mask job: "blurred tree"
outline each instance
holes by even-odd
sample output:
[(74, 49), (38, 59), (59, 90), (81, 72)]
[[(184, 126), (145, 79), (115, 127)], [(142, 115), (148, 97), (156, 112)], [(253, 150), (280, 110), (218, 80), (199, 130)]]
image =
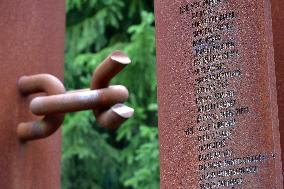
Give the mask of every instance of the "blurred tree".
[(100, 127), (96, 123), (91, 111), (77, 113), (67, 116), (63, 129), (62, 181), (62, 189), (89, 189), (93, 188), (100, 189), (159, 189), (159, 170), (156, 91), (155, 64), (155, 37), (153, 7), (153, 1), (147, 0), (142, 1), (124, 0), (67, 0), (67, 23), (65, 55), (65, 85), (71, 90), (90, 86), (91, 75), (95, 67), (114, 50), (120, 49), (127, 53), (132, 60), (132, 64), (125, 69), (120, 75), (113, 80), (113, 84), (123, 84), (129, 89), (130, 93), (129, 105), (135, 109), (135, 116), (122, 125), (116, 132), (111, 132)]

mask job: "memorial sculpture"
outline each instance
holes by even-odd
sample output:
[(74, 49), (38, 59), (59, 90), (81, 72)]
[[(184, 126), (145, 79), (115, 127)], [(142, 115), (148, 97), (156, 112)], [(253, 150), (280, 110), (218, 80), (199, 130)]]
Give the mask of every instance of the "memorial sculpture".
[[(188, 0), (155, 0), (155, 7), (157, 34), (157, 64), (158, 86), (160, 158), (161, 164), (161, 189), (181, 188), (204, 189), (224, 188), (265, 189), (282, 189), (283, 183), (279, 123), (280, 107), (283, 97), (277, 95), (277, 84), (278, 92), (282, 92), (280, 70), (275, 70), (275, 61), (277, 68), (281, 68), (283, 63), (276, 57), (281, 57), (279, 48), (284, 44), (283, 37), (275, 36), (281, 33), (280, 28), (284, 21), (283, 15), (277, 6), (281, 3), (276, 0), (250, 0)], [(274, 62), (274, 47), (277, 54)]]
[(133, 109), (122, 104), (128, 99), (128, 90), (123, 86), (109, 86), (109, 81), (131, 62), (127, 55), (119, 51), (115, 51), (102, 62), (96, 69), (90, 82), (90, 89), (66, 92), (62, 83), (64, 70), (64, 48), (65, 22), (66, 13), (64, 0), (44, 0), (37, 2), (30, 0), (2, 0), (0, 8), (0, 26), (1, 30), (0, 41), (0, 67), (1, 77), (0, 84), (1, 88), (0, 113), (0, 185), (0, 189), (57, 189), (61, 187), (61, 131), (60, 126), (64, 118), (65, 113), (89, 109), (94, 112), (97, 121), (101, 126), (111, 129), (115, 129), (124, 121), (133, 114)]
[(25, 123), (20, 123), (17, 130), (19, 137), (22, 142), (48, 137), (52, 134), (59, 128), (63, 121), (65, 113), (80, 111), (88, 109), (93, 109), (97, 121), (101, 126), (114, 129), (118, 127), (120, 124), (133, 115), (134, 111), (133, 109), (121, 103), (125, 102), (128, 98), (128, 90), (123, 86), (109, 86), (110, 80), (126, 66), (132, 62), (123, 52), (115, 51), (107, 58), (103, 62), (94, 72), (91, 85), (91, 89), (80, 90), (76, 91), (66, 92), (64, 87), (60, 80), (49, 74), (40, 74), (29, 76), (22, 76), (19, 80), (18, 85), (20, 93), (27, 97), (30, 95), (40, 93), (46, 93), (48, 96), (42, 96), (32, 99), (30, 103), (30, 111), (37, 116), (45, 116), (42, 121), (36, 121)]

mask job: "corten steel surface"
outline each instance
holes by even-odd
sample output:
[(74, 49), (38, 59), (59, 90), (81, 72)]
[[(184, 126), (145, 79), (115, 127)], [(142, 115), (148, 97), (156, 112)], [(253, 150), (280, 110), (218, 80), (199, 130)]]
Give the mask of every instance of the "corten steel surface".
[[(278, 86), (282, 86), (280, 67), (280, 63), (282, 59), (281, 44), (282, 39), (279, 35), (284, 33), (280, 29), (283, 24), (275, 24), (279, 20), (283, 21), (283, 17), (276, 18), (273, 28), (274, 36), (272, 30), (271, 9), (269, 0), (237, 0), (215, 1), (155, 0), (155, 8), (157, 35), (157, 62), (159, 117), (159, 130), (161, 173), (161, 189), (183, 188), (238, 188), (249, 189), (253, 188), (262, 189), (283, 189), (283, 184), (280, 141), (275, 73), (273, 45), (273, 36), (276, 49), (276, 59)], [(276, 5), (281, 2), (274, 0), (273, 5), (273, 11), (277, 11)], [(278, 95), (278, 102), (282, 102), (280, 98)], [(274, 17), (277, 12), (273, 12)], [(280, 106), (280, 116), (282, 110)]]
[(282, 162), (284, 159), (284, 152), (283, 154), (284, 148), (284, 10), (284, 6), (283, 1), (279, 0), (271, 0), (272, 8), (273, 33), (274, 43), (275, 64), (276, 70), (276, 74), (277, 80), (276, 78), (277, 86), (278, 103), (279, 119), (279, 124), (281, 136), (280, 137), (281, 141), (282, 153)]
[[(45, 93), (45, 96), (40, 96), (31, 100), (30, 105), (30, 109), (33, 114), (40, 116), (44, 116), (42, 120), (34, 121), (32, 122), (20, 123), (17, 130), (19, 137), (22, 142), (26, 142), (30, 140), (41, 139), (52, 135), (61, 125), (64, 119), (64, 114), (66, 113), (90, 109), (94, 110), (97, 122), (103, 127), (115, 129), (123, 122), (133, 115), (134, 111), (133, 109), (121, 103), (125, 102), (128, 98), (128, 90), (123, 86), (116, 85), (108, 87), (108, 84), (112, 78), (124, 68), (128, 64), (132, 62), (130, 60), (126, 55), (119, 51), (115, 51), (95, 70), (91, 84), (93, 86), (98, 86), (102, 84), (103, 88), (92, 90), (80, 90), (68, 92), (66, 93), (63, 85), (60, 80), (53, 76), (48, 74), (39, 74), (31, 76), (23, 76), (19, 79), (18, 86), (21, 94), (27, 96), (39, 93)], [(127, 58), (127, 62), (123, 61)]]
[(64, 44), (65, 10), (65, 1), (61, 0), (43, 0), (39, 1), (29, 0), (1, 0), (0, 3), (0, 69), (1, 75), (0, 86), (1, 86), (0, 115), (0, 188), (7, 189), (55, 189), (60, 188), (61, 135), (59, 131), (48, 139), (35, 141), (30, 143), (21, 144), (17, 135), (17, 127), (19, 123), (39, 119), (30, 114), (28, 106), (30, 102), (18, 92), (17, 83), (19, 78), (23, 75), (32, 75), (40, 73), (49, 73), (63, 80)]

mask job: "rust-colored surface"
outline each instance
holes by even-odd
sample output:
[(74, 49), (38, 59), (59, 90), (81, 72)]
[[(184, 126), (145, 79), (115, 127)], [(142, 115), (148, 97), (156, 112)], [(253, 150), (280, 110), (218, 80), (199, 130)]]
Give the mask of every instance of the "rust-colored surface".
[(61, 81), (53, 75), (47, 74), (37, 74), (29, 76), (21, 76), (18, 82), (18, 88), (20, 93), (26, 98), (39, 93), (43, 93), (45, 96), (38, 96), (30, 100), (29, 110), (35, 115), (42, 116), (42, 120), (20, 123), (17, 129), (17, 132), (21, 141), (25, 143), (29, 141), (48, 137), (57, 131), (61, 125), (64, 119), (65, 113), (93, 109), (97, 122), (103, 127), (115, 129), (122, 123), (132, 116), (135, 110), (121, 103), (125, 102), (128, 98), (129, 94), (127, 89), (123, 86), (118, 85), (114, 86), (108, 86), (110, 80), (126, 66), (126, 65), (132, 63), (126, 55), (119, 51), (115, 51), (94, 71), (91, 87), (97, 90), (84, 89), (65, 93), (65, 88)]
[(125, 102), (128, 98), (128, 90), (123, 86), (116, 85), (118, 86), (112, 86), (108, 88), (101, 89), (95, 90), (88, 90), (69, 93), (49, 96), (37, 97), (31, 101), (30, 109), (34, 114), (39, 115), (47, 115), (61, 113), (66, 113), (85, 110), (92, 109), (103, 109), (106, 107), (110, 107), (115, 104)]
[(284, 10), (284, 6), (283, 1), (279, 0), (271, 0), (272, 8), (273, 33), (274, 43), (274, 49), (276, 70), (277, 84), (278, 105), (279, 113), (279, 124), (281, 136), (280, 135), (281, 140), (282, 154), (282, 162), (284, 159), (284, 152), (283, 154), (284, 148)]
[[(107, 88), (111, 79), (122, 70), (129, 64), (132, 63), (130, 59), (127, 55), (120, 51), (115, 51), (105, 59), (96, 69), (93, 74), (91, 86), (92, 90)], [(94, 109), (94, 113), (97, 121), (101, 126), (112, 129), (115, 129), (130, 117), (134, 114), (134, 109), (131, 108), (123, 104), (116, 104), (112, 103), (99, 109)], [(114, 92), (112, 95), (117, 96)], [(114, 99), (116, 98), (110, 97)]]
[(17, 87), (17, 83), (19, 78), (24, 75), (32, 75), (40, 73), (49, 73), (63, 80), (63, 69), (65, 13), (65, 1), (61, 0), (43, 0), (39, 1), (27, 0), (1, 0), (0, 5), (0, 62), (1, 77), (0, 84), (1, 88), (0, 113), (0, 170), (0, 188), (7, 189), (55, 189), (60, 188), (60, 168), (61, 146), (61, 135), (59, 131), (48, 139), (40, 140), (24, 144), (20, 144), (17, 132), (17, 127), (19, 123), (35, 120), (28, 108), (29, 103), (26, 98), (21, 96)]
[(91, 86), (91, 89), (98, 89), (108, 87), (110, 80), (121, 71), (128, 65), (132, 62), (131, 61), (129, 57), (127, 55), (120, 51), (115, 51), (107, 57), (95, 70), (93, 74)]
[[(26, 142), (29, 140), (41, 139), (49, 136), (53, 134), (60, 127), (64, 120), (64, 114), (55, 113), (53, 114), (40, 114), (44, 115), (43, 120), (34, 121), (22, 123), (18, 124), (17, 132), (21, 141)], [(18, 83), (19, 91), (22, 95), (28, 98), (30, 94), (31, 95), (39, 93), (43, 93), (47, 95), (54, 95), (61, 94), (65, 93), (65, 88), (61, 81), (57, 78), (52, 75), (48, 74), (38, 74), (31, 76), (23, 76), (19, 79)], [(34, 114), (37, 115), (39, 114)]]
[[(157, 33), (157, 62), (159, 117), (159, 130), (161, 173), (161, 189), (183, 188), (204, 189), (210, 188), (275, 189), (282, 189), (283, 185), (280, 140), (273, 44), (273, 37), (270, 4), (270, 0), (237, 0), (206, 1), (200, 0), (155, 0), (155, 9)], [(277, 69), (282, 58), (280, 41), (283, 37), (275, 37), (276, 33), (280, 34), (280, 25), (274, 25), (273, 29), (279, 31), (274, 33), (274, 46), (278, 46), (276, 50)], [(281, 72), (277, 70), (278, 79)], [(273, 10), (277, 9), (275, 4)], [(276, 1), (272, 3), (281, 3)]]
[(111, 79), (123, 69), (127, 65), (131, 63), (130, 59), (126, 55), (119, 51), (115, 51), (103, 62), (102, 62), (94, 72), (91, 87), (97, 90), (84, 89), (65, 93), (65, 88), (61, 81), (53, 75), (47, 74), (37, 74), (29, 76), (21, 76), (18, 83), (19, 92), (27, 98), (38, 93), (42, 93), (45, 95), (37, 97), (31, 100), (29, 108), (34, 115), (43, 116), (42, 120), (20, 123), (17, 129), (17, 132), (21, 141), (26, 142), (30, 140), (42, 139), (48, 137), (57, 131), (63, 122), (65, 113), (66, 113), (91, 109), (95, 111), (96, 120), (101, 126), (114, 129), (133, 115), (134, 111), (133, 109), (121, 103), (125, 102), (128, 98), (129, 94), (127, 89), (123, 86), (118, 85), (114, 86), (108, 86)]

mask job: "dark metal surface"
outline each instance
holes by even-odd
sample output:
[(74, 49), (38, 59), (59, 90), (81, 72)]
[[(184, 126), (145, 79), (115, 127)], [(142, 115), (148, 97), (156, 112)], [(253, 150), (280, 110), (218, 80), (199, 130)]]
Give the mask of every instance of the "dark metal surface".
[[(272, 10), (272, 18), (273, 32), (274, 50), (275, 58), (274, 56), (276, 72), (277, 92), (277, 100), (279, 116), (279, 122), (280, 134), (282, 153), (282, 162), (284, 162), (284, 108), (284, 52), (284, 10), (284, 5), (282, 0), (271, 0)], [(284, 169), (283, 165), (282, 168)]]
[(0, 93), (1, 97), (0, 102), (0, 178), (0, 189), (60, 189), (61, 138), (60, 129), (53, 135), (45, 140), (39, 140), (24, 144), (20, 143), (17, 132), (17, 128), (19, 123), (30, 121), (35, 121), (40, 118), (33, 115), (29, 110), (29, 99), (26, 98), (19, 94), (17, 83), (19, 78), (24, 75), (32, 75), (40, 73), (46, 73), (54, 75), (62, 81), (63, 77), (64, 57), (65, 0), (42, 0), (38, 1), (30, 0), (0, 0), (0, 7), (0, 71), (1, 75), (0, 84), (1, 88)]

